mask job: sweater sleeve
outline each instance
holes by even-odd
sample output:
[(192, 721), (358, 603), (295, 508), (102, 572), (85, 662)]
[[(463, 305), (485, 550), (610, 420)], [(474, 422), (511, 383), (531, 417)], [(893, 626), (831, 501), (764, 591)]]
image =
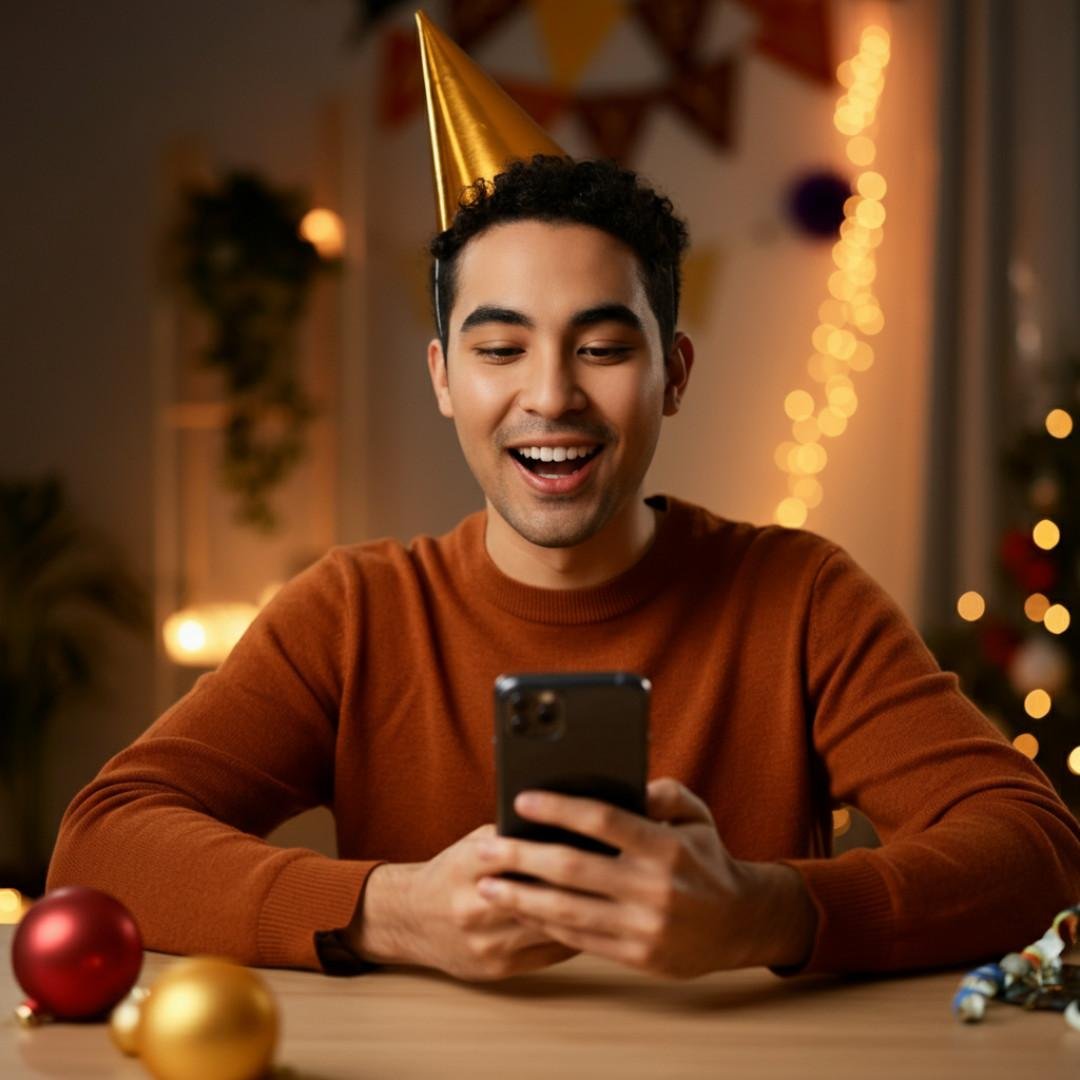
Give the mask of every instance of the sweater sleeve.
[(276, 826), (308, 808), (332, 804), (336, 732), (347, 657), (356, 655), (358, 586), (349, 577), (341, 550), (336, 548), (284, 586), (262, 610), (220, 668), (205, 675), (129, 746), (111, 758), (70, 804), (61, 822), (48, 871), (47, 889), (79, 883), (114, 895), (133, 913), (147, 948), (178, 954), (213, 953), (251, 965), (325, 970), (325, 934), (349, 923), (369, 873), (379, 861), (337, 860), (305, 848), (282, 849), (263, 839)]
[(811, 952), (804, 964), (769, 969), (779, 975), (825, 972), (878, 972), (961, 965), (1000, 957), (1041, 937), (1059, 910), (1080, 901), (1080, 827), (1041, 769), (1012, 745), (959, 689), (957, 675), (942, 671), (910, 622), (881, 587), (840, 548), (823, 560), (815, 579), (807, 628), (806, 693), (813, 716), (813, 745), (827, 772), (831, 799), (858, 807), (873, 824), (883, 844), (877, 849), (853, 849), (831, 859), (780, 859), (800, 873), (820, 917)]

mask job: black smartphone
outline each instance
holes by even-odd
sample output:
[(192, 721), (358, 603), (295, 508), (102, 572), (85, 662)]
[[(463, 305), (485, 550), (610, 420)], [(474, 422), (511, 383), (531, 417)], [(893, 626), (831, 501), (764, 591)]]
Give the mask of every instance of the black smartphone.
[[(496, 828), (500, 835), (576, 846), (581, 849), (615, 856), (618, 850), (605, 843), (579, 833), (522, 818), (514, 811), (514, 797), (524, 789), (539, 789), (604, 801), (641, 815), (646, 813), (645, 789), (648, 763), (650, 681), (640, 676), (622, 671), (542, 674), (501, 674), (494, 682), (497, 805)], [(526, 875), (506, 874), (530, 881)]]

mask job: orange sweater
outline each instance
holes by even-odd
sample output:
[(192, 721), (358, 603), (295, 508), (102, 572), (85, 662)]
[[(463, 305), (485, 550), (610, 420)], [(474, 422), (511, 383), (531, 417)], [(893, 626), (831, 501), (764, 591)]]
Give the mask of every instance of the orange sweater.
[[(649, 677), (653, 687), (649, 776), (673, 775), (709, 803), (722, 840), (736, 859), (782, 861), (800, 871), (820, 916), (812, 954), (804, 965), (773, 972), (882, 971), (994, 959), (1041, 936), (1057, 910), (1080, 900), (1080, 828), (1039, 768), (1013, 747), (958, 689), (956, 675), (941, 672), (909, 621), (845, 551), (811, 532), (730, 522), (672, 497), (648, 501), (665, 511), (651, 550), (623, 575), (596, 587), (562, 591), (530, 587), (501, 574), (484, 549), (484, 511), (472, 515), (443, 537), (337, 546), (278, 592), (228, 658), (111, 761), (72, 801), (60, 826), (47, 885), (86, 884), (116, 895), (134, 913), (149, 948), (177, 953), (212, 952), (255, 965), (344, 971), (330, 932), (349, 923), (369, 870), (380, 861), (424, 861), (477, 826), (494, 820), (492, 683), (502, 671), (627, 669)], [(318, 804), (334, 811), (339, 858), (269, 845), (262, 838), (283, 821)], [(841, 802), (858, 807), (872, 820), (883, 846), (831, 856), (831, 810)]]

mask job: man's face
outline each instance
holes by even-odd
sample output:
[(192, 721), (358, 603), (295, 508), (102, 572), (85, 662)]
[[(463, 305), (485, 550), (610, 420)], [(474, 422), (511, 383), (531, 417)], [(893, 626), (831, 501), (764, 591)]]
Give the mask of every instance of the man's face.
[(429, 345), (429, 368), (442, 414), (453, 418), (465, 459), (494, 510), (522, 537), (545, 548), (578, 545), (601, 531), (613, 516), (637, 500), (658, 439), (663, 415), (676, 411), (692, 357), (688, 341), (680, 346), (671, 365), (665, 365), (656, 317), (648, 303), (635, 252), (609, 234), (589, 226), (529, 220), (496, 225), (470, 240), (458, 257), (456, 298), (449, 319), (449, 357), (445, 365), (438, 340)]

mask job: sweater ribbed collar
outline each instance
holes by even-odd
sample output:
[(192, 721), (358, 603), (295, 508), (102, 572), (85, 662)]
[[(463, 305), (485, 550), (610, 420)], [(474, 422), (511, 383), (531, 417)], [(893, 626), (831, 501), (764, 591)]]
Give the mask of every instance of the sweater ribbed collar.
[(462, 521), (459, 551), (464, 562), (471, 592), (512, 615), (533, 622), (553, 624), (579, 624), (599, 621), (624, 614), (653, 596), (669, 578), (674, 568), (676, 554), (689, 532), (693, 509), (690, 505), (666, 495), (653, 495), (644, 501), (661, 512), (652, 544), (637, 562), (615, 577), (598, 585), (574, 589), (541, 588), (522, 583), (503, 573), (490, 557), (485, 544), (487, 511), (479, 511)]

